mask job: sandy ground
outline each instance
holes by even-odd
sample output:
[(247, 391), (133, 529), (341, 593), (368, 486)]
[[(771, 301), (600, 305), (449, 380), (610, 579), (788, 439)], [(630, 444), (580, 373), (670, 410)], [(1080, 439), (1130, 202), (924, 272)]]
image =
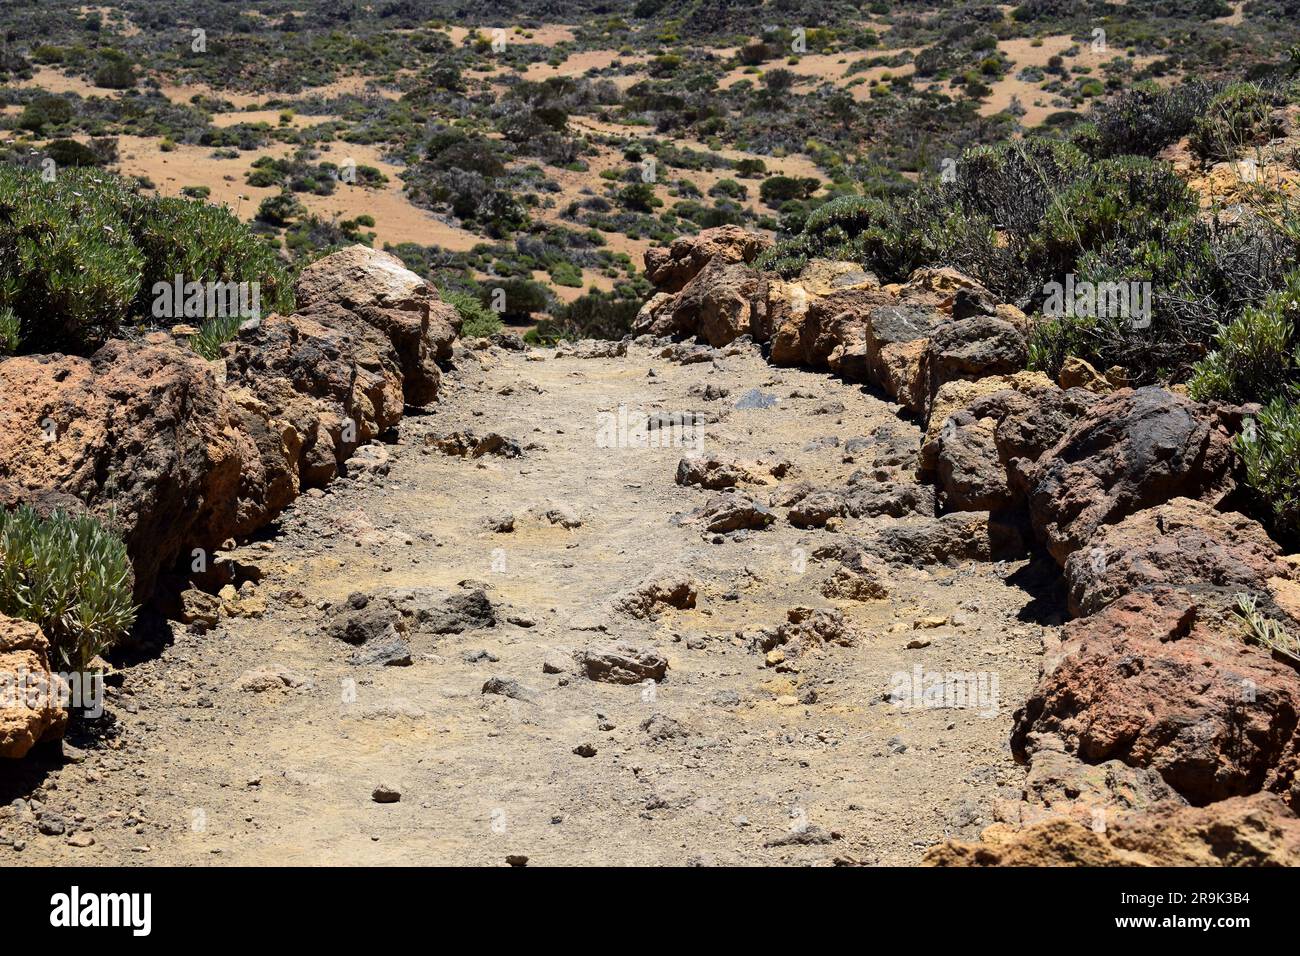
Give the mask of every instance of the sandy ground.
[[(340, 183), (330, 197), (301, 193), (297, 198), (312, 212), (325, 219), (342, 221), (367, 212), (375, 218), (376, 246), (406, 242), (434, 245), (457, 251), (467, 251), (485, 239), (449, 223), (410, 202), (403, 191), (400, 166), (384, 161), (377, 146), (337, 142), (321, 144), (321, 158), (341, 165), (349, 161), (378, 168), (390, 181), (377, 189)], [(253, 163), (262, 156), (287, 157), (295, 151), (293, 145), (277, 143), (227, 159), (216, 158), (211, 147), (177, 145), (173, 151), (162, 151), (160, 139), (120, 136), (118, 172), (130, 176), (147, 176), (163, 195), (180, 195), (184, 186), (207, 185), (211, 191), (207, 201), (228, 206), (243, 219), (252, 220), (262, 199), (278, 194), (278, 187), (249, 187), (245, 178)]]
[(1045, 67), (1052, 56), (1060, 55), (1073, 46), (1079, 46), (1079, 54), (1066, 58), (1067, 67), (1080, 66), (1091, 68), (1089, 77), (1105, 81), (1101, 65), (1118, 57), (1127, 59), (1136, 71), (1159, 57), (1153, 56), (1128, 57), (1122, 48), (1094, 49), (1090, 42), (1080, 42), (1067, 35), (1055, 35), (1042, 38), (1039, 46), (1030, 37), (1000, 41), (999, 48), (1013, 64), (1007, 75), (990, 83), (992, 93), (980, 104), (981, 115), (993, 115), (1006, 109), (1016, 97), (1025, 110), (1019, 121), (1026, 127), (1039, 126), (1051, 113), (1073, 108), (1069, 101), (1042, 90), (1040, 83), (1028, 83), (1015, 77), (1020, 71), (1030, 67)]
[[(531, 864), (913, 864), (927, 846), (949, 836), (973, 837), (989, 820), (991, 801), (1017, 793), (1021, 775), (1007, 748), (1012, 713), (1036, 677), (1044, 632), (1029, 594), (1009, 582), (1016, 564), (894, 569), (888, 599), (853, 603), (823, 598), (819, 587), (833, 569), (814, 552), (868, 526), (804, 532), (785, 522), (715, 542), (679, 519), (711, 494), (673, 483), (681, 448), (599, 448), (598, 429), (617, 409), (714, 412), (702, 448), (745, 458), (788, 456), (801, 479), (840, 485), (857, 466), (827, 442), (896, 429), (913, 445), (918, 431), (870, 394), (815, 373), (771, 369), (751, 351), (684, 367), (635, 346), (625, 359), (558, 358), (492, 350), (460, 356), (438, 407), (403, 423), (387, 476), (341, 481), (321, 497), (301, 497), (267, 539), (239, 552), (263, 577), (238, 605), (259, 618), (229, 617), (206, 635), (180, 630), (161, 655), (125, 669), (103, 738), (75, 733), (60, 756), (47, 752), (0, 776), (0, 862), (14, 864), (503, 864), (509, 854), (527, 856)], [(349, 665), (351, 647), (323, 633), (321, 603), (406, 585), (454, 594), (485, 586), (499, 619), (496, 627), (413, 639), (411, 666)], [(990, 711), (896, 707), (885, 698), (898, 674), (915, 669), (996, 674), (1001, 687)], [(797, 605), (843, 610), (853, 644), (814, 644), (793, 664), (772, 666), (736, 632), (779, 625)], [(666, 680), (646, 686), (597, 683), (570, 668), (569, 651), (618, 638), (652, 645), (669, 658)], [(605, 605), (610, 596), (668, 567), (680, 569), (698, 584), (697, 606), (639, 620)], [(499, 432), (528, 446), (520, 459), (460, 459), (426, 449), (424, 437), (468, 428)], [(240, 689), (241, 677), (260, 668), (295, 674), (307, 683), (258, 693)], [(755, 384), (782, 399), (774, 409), (736, 410), (736, 398)], [(492, 677), (519, 682), (517, 698), (481, 692)], [(569, 531), (541, 516), (565, 508), (583, 522)], [(514, 513), (515, 531), (495, 534), (484, 519)], [(378, 804), (371, 793), (382, 782), (400, 791), (400, 802)], [(732, 390), (720, 401), (690, 395), (706, 383)], [(39, 833), (36, 815), (67, 824), (61, 835)], [(816, 414), (830, 400), (844, 404), (842, 413)]]

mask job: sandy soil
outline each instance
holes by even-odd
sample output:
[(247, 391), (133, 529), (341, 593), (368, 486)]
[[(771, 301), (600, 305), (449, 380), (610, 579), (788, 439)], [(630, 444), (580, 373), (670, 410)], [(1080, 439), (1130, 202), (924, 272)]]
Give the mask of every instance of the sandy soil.
[(1052, 56), (1064, 54), (1065, 50), (1077, 45), (1080, 51), (1076, 56), (1066, 58), (1067, 65), (1090, 67), (1093, 72), (1088, 76), (1104, 80), (1101, 65), (1118, 57), (1127, 59), (1136, 71), (1159, 57), (1147, 55), (1128, 58), (1122, 48), (1113, 47), (1103, 50), (1094, 50), (1090, 42), (1077, 41), (1065, 34), (1043, 37), (1041, 44), (1036, 46), (1030, 37), (1000, 41), (999, 48), (1014, 65), (1006, 75), (990, 84), (992, 92), (980, 105), (981, 115), (993, 115), (1006, 109), (1015, 97), (1026, 110), (1020, 121), (1026, 127), (1039, 126), (1051, 113), (1073, 108), (1069, 101), (1042, 90), (1040, 83), (1029, 83), (1016, 78), (1016, 74), (1029, 67), (1045, 67)]
[[(720, 418), (704, 432), (704, 449), (744, 457), (785, 456), (813, 483), (841, 483), (856, 466), (819, 438), (871, 435), (879, 428), (918, 432), (870, 394), (815, 373), (771, 369), (753, 352), (682, 367), (635, 346), (625, 359), (538, 358), (495, 350), (463, 355), (433, 413), (403, 422), (387, 476), (341, 481), (321, 497), (301, 497), (268, 540), (240, 550), (262, 579), (238, 604), (241, 612), (202, 636), (181, 629), (160, 656), (128, 668), (110, 698), (110, 732), (98, 741), (74, 733), (62, 758), (46, 752), (0, 783), (0, 861), (18, 864), (498, 864), (522, 854), (533, 864), (737, 864), (916, 863), (925, 847), (947, 836), (972, 836), (989, 821), (992, 800), (1016, 794), (1021, 776), (1006, 747), (1012, 712), (1036, 676), (1043, 632), (1029, 594), (1009, 582), (1017, 567), (991, 564), (893, 571), (888, 600), (839, 603), (819, 593), (831, 567), (812, 557), (818, 548), (867, 528), (802, 531), (784, 522), (715, 543), (675, 519), (700, 505), (710, 493), (673, 483), (681, 448), (600, 448), (596, 439), (602, 416), (619, 410), (706, 410)], [(349, 594), (409, 585), (462, 594), (486, 586), (499, 624), (440, 637), (414, 635), (410, 667), (348, 664), (351, 647), (323, 633), (321, 602), (343, 602)], [(815, 645), (790, 666), (769, 666), (736, 632), (777, 625), (797, 605), (842, 609), (856, 640), (851, 646)], [(886, 699), (896, 675), (914, 669), (994, 673), (1000, 680), (997, 711), (896, 707)], [(561, 666), (569, 650), (617, 638), (651, 644), (669, 657), (667, 679), (651, 686), (602, 684)], [(641, 620), (604, 607), (608, 598), (655, 569), (681, 568), (699, 584), (697, 606)], [(468, 428), (497, 431), (529, 446), (521, 458), (465, 460), (426, 450), (423, 436)], [(240, 689), (241, 677), (257, 669), (282, 670), (308, 683), (256, 693)], [(782, 400), (774, 409), (737, 410), (735, 399), (756, 382)], [(567, 509), (583, 522), (570, 531), (541, 517), (552, 508)], [(732, 389), (721, 402), (692, 397), (689, 389), (708, 383)], [(490, 532), (484, 518), (507, 511), (516, 517), (513, 533)], [(517, 697), (481, 692), (492, 677), (519, 682)], [(380, 804), (371, 793), (382, 782), (400, 791), (400, 802)], [(60, 836), (39, 833), (40, 821), (68, 821)], [(842, 414), (814, 414), (832, 399), (845, 405)], [(73, 829), (90, 834), (91, 846), (69, 844)]]
[[(408, 201), (399, 174), (403, 168), (383, 160), (377, 146), (337, 142), (321, 144), (322, 157), (342, 165), (348, 160), (380, 169), (390, 181), (379, 189), (339, 183), (333, 196), (297, 194), (299, 199), (310, 211), (325, 219), (347, 220), (367, 212), (375, 218), (376, 244), (413, 242), (465, 252), (484, 239), (445, 221)], [(277, 187), (249, 187), (245, 178), (253, 163), (262, 156), (287, 157), (295, 150), (292, 145), (278, 143), (228, 159), (215, 158), (212, 147), (178, 145), (173, 151), (162, 151), (159, 139), (121, 135), (119, 142), (120, 161), (116, 169), (124, 175), (150, 177), (162, 195), (180, 195), (184, 186), (207, 185), (211, 191), (208, 201), (228, 206), (245, 220), (252, 220), (262, 199), (278, 194)]]

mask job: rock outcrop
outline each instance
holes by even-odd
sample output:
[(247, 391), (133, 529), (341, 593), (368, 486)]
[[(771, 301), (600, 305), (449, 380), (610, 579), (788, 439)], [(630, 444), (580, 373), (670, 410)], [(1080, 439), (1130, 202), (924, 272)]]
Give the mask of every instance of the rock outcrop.
[(644, 256), (646, 277), (661, 291), (671, 294), (680, 291), (710, 263), (716, 260), (722, 263), (751, 263), (772, 245), (771, 240), (759, 234), (747, 231), (733, 224), (702, 230), (698, 235), (678, 238), (668, 248), (651, 248)]
[(1240, 514), (1219, 512), (1201, 501), (1178, 498), (1136, 513), (1113, 525), (1104, 526), (1089, 540), (1088, 547), (1073, 552), (1066, 561), (1065, 574), (1069, 589), (1069, 610), (1074, 615), (1093, 614), (1124, 595), (1159, 585), (1186, 587), (1213, 586), (1268, 596), (1270, 578), (1290, 579), (1292, 567), (1281, 560), (1281, 550), (1258, 523)]
[(247, 535), (272, 519), (305, 488), (328, 483), (360, 444), (397, 425), (405, 405), (424, 405), (436, 395), (439, 358), (447, 356), (460, 323), (454, 310), (392, 255), (357, 246), (329, 256), (305, 269), (298, 283), (301, 313), (247, 322), (224, 348), (224, 361), (212, 364), (160, 334), (143, 343), (111, 341), (91, 356), (26, 356), (0, 361), (0, 389), (8, 399), (0, 411), (0, 478), (7, 507), (26, 500), (75, 499), (122, 531), (133, 564), (137, 600), (151, 597), (160, 573), (196, 548), (212, 551), (231, 538)]
[(208, 547), (233, 533), (244, 514), (262, 510), (261, 503), (243, 499), (251, 484), (244, 477), (261, 466), (255, 443), (241, 426), (239, 409), (224, 395), (212, 366), (196, 354), (172, 345), (147, 345), (112, 340), (88, 359), (74, 356), (25, 356), (0, 361), (0, 391), (7, 397), (0, 410), (0, 477), (18, 490), (10, 497), (14, 502), (54, 491), (74, 498), (122, 531), (133, 564), (137, 599), (151, 595), (159, 570), (193, 547)]
[(1099, 612), (1066, 625), (1060, 648), (1049, 652), (1043, 677), (1016, 718), (1012, 749), (1024, 760), (1041, 748), (1062, 749), (1091, 764), (1116, 759), (1131, 767), (1152, 768), (1189, 803), (1200, 805), (1265, 790), (1279, 793), (1294, 808), (1300, 807), (1300, 786), (1295, 775), (1300, 764), (1300, 673), (1247, 645), (1240, 628), (1210, 590), (1195, 596), (1187, 590), (1159, 587), (1123, 596)]
[(1026, 473), (1033, 526), (1050, 553), (1061, 565), (1103, 525), (1114, 523), (1135, 512), (1180, 496), (1218, 505), (1237, 487), (1232, 439), (1236, 429), (1232, 415), (1155, 386), (1136, 390), (1124, 389), (1095, 402), (1052, 448), (1044, 453)]
[(668, 249), (651, 249), (645, 254), (646, 274), (659, 290), (643, 307), (632, 329), (638, 334), (677, 337), (694, 336), (714, 347), (724, 346), (744, 335), (769, 346), (772, 363), (828, 369), (849, 379), (871, 382), (913, 412), (926, 412), (931, 396), (944, 382), (1019, 371), (1026, 360), (1025, 316), (1012, 306), (1000, 305), (981, 285), (951, 269), (920, 269), (904, 284), (886, 285), (854, 263), (814, 260), (790, 281), (750, 266), (766, 243), (730, 226), (679, 239)]
[(928, 866), (1300, 866), (1300, 820), (1273, 794), (1260, 794), (1249, 797), (1232, 798), (1205, 808), (1163, 804), (1146, 813), (1125, 814), (1096, 828), (1075, 819), (1057, 818), (1017, 831), (1001, 826), (988, 827), (977, 843), (950, 841), (928, 849), (922, 864)]
[(39, 627), (32, 623), (16, 620), (0, 615), (0, 758), (22, 758), (36, 743), (61, 738), (69, 716), (63, 708), (65, 686), (60, 678), (49, 671), (49, 644)]

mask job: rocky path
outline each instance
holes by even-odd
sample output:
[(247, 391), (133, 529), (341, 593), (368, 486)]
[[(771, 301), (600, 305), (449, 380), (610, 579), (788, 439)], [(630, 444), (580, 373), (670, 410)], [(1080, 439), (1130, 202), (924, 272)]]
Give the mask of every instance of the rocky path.
[[(834, 555), (903, 519), (888, 516), (833, 519), (828, 527), (795, 527), (789, 506), (803, 487), (858, 487), (885, 497), (911, 471), (920, 432), (885, 401), (821, 374), (769, 367), (754, 349), (736, 344), (709, 362), (679, 362), (635, 344), (624, 357), (461, 349), (439, 405), (402, 423), (400, 442), (378, 449), (372, 471), (299, 499), (267, 538), (238, 551), (251, 577), (206, 634), (180, 628), (162, 655), (128, 669), (110, 697), (111, 729), (99, 742), (70, 738), (63, 762), (43, 756), (5, 786), (0, 858), (27, 864), (501, 864), (515, 856), (540, 864), (917, 863), (925, 848), (949, 836), (973, 838), (1023, 780), (1007, 746), (1012, 714), (1036, 679), (1048, 610), (1017, 582), (1032, 576), (1018, 563), (884, 564), (891, 554), (868, 555), (865, 575), (845, 571)], [(621, 447), (620, 409), (659, 417), (656, 433), (700, 441), (700, 451), (741, 462), (742, 498), (675, 482), (684, 447)], [(924, 696), (933, 674), (968, 677), (979, 699)], [(611, 683), (609, 647), (623, 641), (640, 649), (627, 683)], [(700, 412), (701, 426), (682, 425), (681, 412)], [(381, 785), (401, 795), (382, 803)]]

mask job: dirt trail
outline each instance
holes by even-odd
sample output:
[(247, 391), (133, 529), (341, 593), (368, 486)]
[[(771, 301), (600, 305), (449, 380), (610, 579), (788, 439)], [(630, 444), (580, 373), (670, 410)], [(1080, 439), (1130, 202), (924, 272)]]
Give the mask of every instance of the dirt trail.
[[(888, 600), (834, 602), (819, 591), (834, 567), (813, 552), (856, 531), (799, 530), (780, 517), (770, 528), (714, 542), (694, 525), (672, 520), (697, 508), (713, 493), (674, 484), (681, 448), (598, 448), (597, 431), (622, 404), (644, 412), (700, 410), (720, 418), (704, 428), (704, 450), (748, 459), (788, 457), (801, 480), (839, 486), (865, 461), (845, 462), (848, 439), (893, 432), (914, 445), (920, 433), (877, 397), (819, 374), (770, 367), (746, 348), (711, 363), (673, 365), (648, 348), (633, 346), (626, 357), (588, 359), (492, 350), (460, 354), (438, 407), (404, 421), (385, 476), (366, 476), (299, 499), (267, 541), (242, 548), (264, 577), (240, 603), (245, 613), (200, 636), (182, 629), (160, 657), (130, 668), (109, 702), (118, 731), (99, 743), (66, 744), (67, 762), (34, 763), (41, 786), (6, 784), (0, 830), (25, 848), (0, 845), (0, 861), (27, 864), (500, 864), (515, 853), (537, 864), (916, 863), (926, 847), (947, 836), (973, 837), (990, 822), (994, 800), (1016, 795), (1022, 777), (1006, 746), (1013, 712), (1036, 677), (1044, 629), (1030, 615), (1031, 595), (1007, 582), (1018, 564), (895, 569)], [(462, 593), (465, 579), (486, 584), (499, 625), (436, 637), (413, 634), (410, 667), (348, 664), (354, 648), (326, 634), (319, 604), (392, 587), (431, 586)], [(841, 608), (858, 638), (853, 646), (820, 645), (805, 651), (795, 667), (772, 666), (735, 633), (779, 625), (799, 605)], [(616, 639), (651, 643), (670, 659), (667, 679), (653, 688), (602, 683), (542, 668), (575, 649)], [(997, 677), (997, 711), (896, 707), (887, 699), (895, 673), (978, 672)], [(644, 620), (596, 608), (655, 568), (684, 568), (699, 583), (698, 605)], [(426, 446), (425, 436), (464, 430), (501, 433), (528, 447), (518, 459), (450, 457)], [(71, 846), (67, 836), (37, 834), (31, 809), (46, 819), (83, 820), (95, 844)], [(295, 673), (311, 684), (250, 693), (240, 677), (266, 667)], [(736, 401), (754, 386), (781, 398), (771, 409), (736, 409)], [(491, 677), (516, 680), (527, 700), (480, 692)], [(543, 517), (547, 510), (575, 513), (582, 525), (570, 530)], [(380, 782), (397, 787), (400, 803), (371, 800)], [(514, 532), (493, 532), (484, 520), (514, 514)], [(704, 384), (728, 388), (725, 399), (698, 397)]]

